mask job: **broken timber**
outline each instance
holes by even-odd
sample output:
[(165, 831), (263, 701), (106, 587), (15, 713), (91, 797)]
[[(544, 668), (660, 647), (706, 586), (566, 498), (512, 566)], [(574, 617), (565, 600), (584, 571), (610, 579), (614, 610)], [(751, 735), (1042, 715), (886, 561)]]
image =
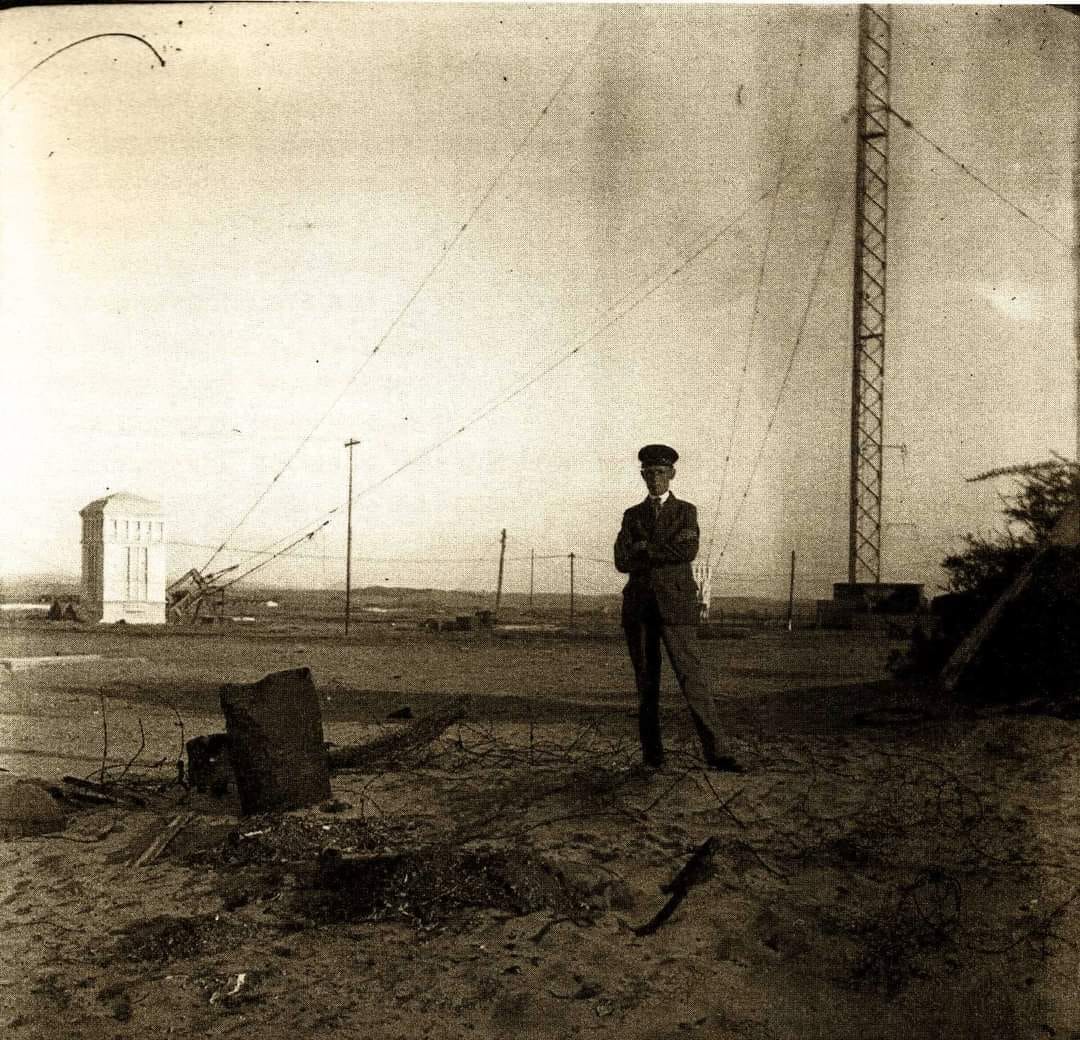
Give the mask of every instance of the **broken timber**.
[(146, 800), (134, 794), (119, 790), (111, 785), (102, 784), (72, 776), (64, 776), (61, 781), (66, 787), (60, 790), (65, 797), (97, 804), (128, 804), (140, 807), (146, 807)]
[(719, 838), (710, 835), (693, 853), (689, 859), (672, 880), (661, 888), (661, 892), (669, 895), (669, 899), (650, 921), (632, 929), (635, 935), (646, 936), (655, 932), (669, 919), (684, 899), (692, 887), (707, 878), (713, 858), (719, 847)]
[(330, 771), (348, 770), (362, 771), (381, 761), (419, 749), (439, 738), (448, 727), (465, 717), (467, 698), (462, 698), (453, 702), (445, 712), (421, 718), (401, 732), (396, 732), (362, 745), (353, 745), (331, 749), (327, 755)]

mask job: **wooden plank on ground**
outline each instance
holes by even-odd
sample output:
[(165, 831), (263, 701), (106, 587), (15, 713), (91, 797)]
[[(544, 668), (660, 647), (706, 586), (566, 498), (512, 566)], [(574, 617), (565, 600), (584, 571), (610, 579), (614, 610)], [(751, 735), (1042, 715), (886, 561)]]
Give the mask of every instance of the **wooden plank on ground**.
[(176, 835), (193, 819), (194, 813), (188, 812), (174, 817), (165, 829), (154, 840), (150, 845), (135, 861), (135, 866), (146, 866), (156, 861)]

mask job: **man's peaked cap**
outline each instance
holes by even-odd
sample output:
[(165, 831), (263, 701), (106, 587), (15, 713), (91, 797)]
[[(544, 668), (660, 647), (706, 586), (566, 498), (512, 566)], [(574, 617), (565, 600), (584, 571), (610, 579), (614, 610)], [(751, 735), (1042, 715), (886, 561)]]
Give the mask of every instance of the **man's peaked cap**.
[(642, 465), (674, 465), (679, 456), (676, 450), (666, 445), (660, 444), (650, 444), (641, 448), (638, 453), (638, 458)]

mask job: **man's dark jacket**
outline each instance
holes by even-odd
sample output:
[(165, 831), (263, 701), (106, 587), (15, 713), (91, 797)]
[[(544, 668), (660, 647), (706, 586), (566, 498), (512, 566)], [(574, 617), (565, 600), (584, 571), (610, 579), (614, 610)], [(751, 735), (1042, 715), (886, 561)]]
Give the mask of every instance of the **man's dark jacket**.
[[(657, 518), (649, 498), (625, 511), (614, 549), (615, 564), (618, 571), (631, 575), (623, 593), (623, 623), (644, 620), (654, 600), (663, 623), (674, 625), (697, 624), (699, 617), (695, 582), (690, 564), (697, 555), (700, 539), (696, 507), (670, 494)], [(646, 542), (646, 547), (633, 550), (634, 543)]]

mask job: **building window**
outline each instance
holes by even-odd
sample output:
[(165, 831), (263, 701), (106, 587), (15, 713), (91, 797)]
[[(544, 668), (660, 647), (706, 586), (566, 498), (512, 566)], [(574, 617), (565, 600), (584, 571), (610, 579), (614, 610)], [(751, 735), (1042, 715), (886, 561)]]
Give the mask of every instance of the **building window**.
[(127, 569), (126, 578), (127, 590), (126, 599), (130, 601), (145, 602), (148, 598), (148, 548), (140, 546), (129, 546), (127, 550)]

